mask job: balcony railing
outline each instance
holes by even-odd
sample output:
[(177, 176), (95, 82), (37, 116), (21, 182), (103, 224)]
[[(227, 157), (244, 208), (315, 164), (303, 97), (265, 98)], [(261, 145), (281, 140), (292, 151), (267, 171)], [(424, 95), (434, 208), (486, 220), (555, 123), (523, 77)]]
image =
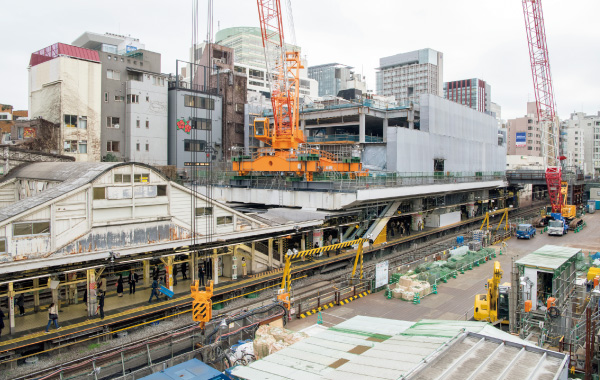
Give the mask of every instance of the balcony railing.
[[(311, 136), (307, 137), (307, 143), (329, 143), (350, 141), (353, 142), (359, 142), (359, 135), (351, 134), (335, 134), (337, 135), (315, 136)], [(383, 142), (383, 137), (377, 136), (365, 136), (365, 143), (378, 143)]]

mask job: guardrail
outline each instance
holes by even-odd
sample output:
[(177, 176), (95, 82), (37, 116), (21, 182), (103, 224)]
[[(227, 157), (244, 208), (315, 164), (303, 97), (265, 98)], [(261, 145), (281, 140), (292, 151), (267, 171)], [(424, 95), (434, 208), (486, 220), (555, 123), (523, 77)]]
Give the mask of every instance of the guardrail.
[(337, 287), (335, 285), (333, 290), (323, 293), (319, 293), (315, 296), (311, 296), (300, 300), (294, 300), (294, 306), (296, 309), (296, 317), (300, 318), (303, 313), (322, 308), (326, 309), (332, 306), (340, 305), (340, 302), (348, 298), (356, 296), (361, 293), (371, 290), (371, 280), (365, 280), (353, 279), (355, 280), (345, 281)]

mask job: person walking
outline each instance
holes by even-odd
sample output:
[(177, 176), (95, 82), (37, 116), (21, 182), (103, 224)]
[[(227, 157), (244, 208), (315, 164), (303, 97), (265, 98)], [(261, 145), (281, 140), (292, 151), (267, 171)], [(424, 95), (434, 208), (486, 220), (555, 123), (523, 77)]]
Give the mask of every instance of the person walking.
[(16, 302), (16, 304), (19, 308), (20, 316), (22, 316), (25, 314), (24, 307), (24, 293), (21, 293), (17, 299)]
[(198, 264), (198, 274), (199, 286), (204, 286), (205, 278), (204, 262)]
[(123, 295), (123, 281), (122, 274), (119, 274), (119, 277), (116, 284), (117, 286), (117, 291), (118, 297), (122, 297)]
[(155, 277), (151, 286), (151, 293), (150, 298), (148, 302), (151, 303), (153, 295), (158, 300), (160, 300), (158, 294), (158, 281)]
[(184, 261), (181, 266), (182, 279), (187, 279), (187, 261)]
[(2, 331), (5, 326), (4, 321), (4, 319), (5, 315), (1, 309), (0, 310), (0, 337), (2, 332)]
[(104, 318), (104, 312), (105, 298), (105, 294), (103, 291), (99, 291), (98, 298), (98, 310), (100, 315), (100, 319), (103, 320)]
[(132, 270), (130, 270), (128, 278), (129, 288), (129, 294), (135, 294), (137, 279), (137, 274)]
[(246, 277), (247, 275), (247, 264), (245, 258), (246, 257), (242, 257), (242, 265), (243, 277)]
[(172, 272), (173, 282), (173, 286), (175, 286), (177, 285), (177, 281), (178, 267), (174, 263)]
[(61, 328), (58, 324), (58, 311), (56, 306), (55, 303), (51, 303), (48, 310), (49, 314), (49, 318), (45, 332), (46, 333), (50, 333), (49, 329), (52, 323), (54, 323), (56, 330), (59, 330)]

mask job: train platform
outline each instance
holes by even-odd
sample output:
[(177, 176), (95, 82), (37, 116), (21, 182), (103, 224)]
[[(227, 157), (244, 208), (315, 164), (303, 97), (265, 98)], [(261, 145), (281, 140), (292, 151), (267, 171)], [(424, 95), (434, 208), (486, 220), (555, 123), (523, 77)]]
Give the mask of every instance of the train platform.
[[(148, 323), (145, 317), (179, 307), (187, 308), (191, 302), (190, 291), (191, 280), (181, 280), (181, 273), (178, 277), (178, 283), (174, 288), (174, 296), (170, 299), (161, 294), (161, 301), (148, 302), (151, 291), (149, 287), (138, 286), (135, 294), (130, 295), (127, 284), (125, 284), (122, 298), (116, 295), (116, 277), (107, 278), (108, 292), (105, 300), (104, 319), (87, 316), (86, 306), (79, 297), (80, 303), (62, 306), (59, 312), (59, 321), (60, 331), (50, 326), (50, 333), (44, 333), (48, 320), (47, 304), (36, 313), (27, 308), (24, 316), (15, 315), (15, 328), (12, 334), (8, 334), (8, 323), (5, 319), (6, 326), (0, 339), (0, 356), (9, 354), (11, 350), (34, 344), (49, 342), (54, 344), (71, 341), (79, 336), (94, 334), (113, 333), (109, 327), (116, 324), (134, 326), (139, 319), (141, 324)], [(281, 278), (282, 268), (280, 268), (233, 280), (227, 277), (219, 277), (219, 283), (215, 286), (213, 299), (217, 296), (227, 294), (247, 288), (254, 287), (260, 291), (273, 286), (265, 284)], [(292, 266), (292, 275), (297, 275), (305, 271), (346, 260), (353, 260), (356, 255), (356, 249), (347, 249), (338, 254), (333, 252), (309, 259), (295, 261)], [(455, 228), (482, 218), (476, 218), (443, 228), (428, 228), (422, 231), (390, 239), (384, 246), (387, 247), (428, 236), (450, 228)], [(215, 304), (245, 295), (237, 294), (213, 303)], [(369, 252), (383, 247), (376, 246), (365, 250)], [(187, 309), (181, 313), (188, 313)]]

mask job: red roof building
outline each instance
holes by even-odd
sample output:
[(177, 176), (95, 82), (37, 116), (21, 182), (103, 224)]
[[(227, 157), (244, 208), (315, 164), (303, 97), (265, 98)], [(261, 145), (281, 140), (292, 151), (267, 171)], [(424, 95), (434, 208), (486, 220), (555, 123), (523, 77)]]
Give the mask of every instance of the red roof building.
[(31, 54), (30, 67), (34, 66), (61, 56), (66, 56), (77, 59), (100, 63), (98, 51), (88, 49), (60, 43), (56, 43), (52, 45)]

